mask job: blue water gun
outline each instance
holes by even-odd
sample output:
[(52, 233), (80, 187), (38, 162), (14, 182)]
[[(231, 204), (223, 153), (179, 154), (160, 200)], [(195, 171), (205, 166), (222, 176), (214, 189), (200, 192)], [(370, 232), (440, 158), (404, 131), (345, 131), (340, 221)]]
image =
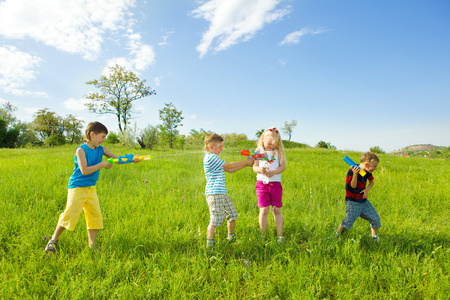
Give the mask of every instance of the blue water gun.
[[(343, 159), (346, 163), (353, 167), (359, 167), (356, 163), (351, 160), (348, 156), (345, 156)], [(366, 174), (367, 173), (363, 170), (361, 168), (359, 174), (361, 174), (361, 176), (365, 176)]]

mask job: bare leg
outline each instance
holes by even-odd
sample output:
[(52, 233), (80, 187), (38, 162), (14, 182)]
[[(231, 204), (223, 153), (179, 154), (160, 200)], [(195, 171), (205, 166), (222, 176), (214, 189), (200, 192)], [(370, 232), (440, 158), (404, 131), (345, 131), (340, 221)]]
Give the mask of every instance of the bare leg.
[(228, 234), (232, 234), (235, 233), (236, 220), (233, 220), (227, 223)]
[(345, 229), (341, 224), (340, 224), (337, 229), (336, 232), (336, 233), (340, 233), (341, 231)]
[(91, 248), (95, 245), (97, 236), (97, 231), (99, 230), (95, 229), (90, 229), (92, 230), (88, 230), (89, 247)]
[(58, 241), (59, 237), (65, 229), (65, 228), (59, 225), (57, 225), (57, 226), (54, 233), (51, 238), (51, 240), (56, 241)]
[(280, 207), (274, 207), (273, 213), (274, 217), (274, 219), (277, 231), (277, 236), (283, 236), (283, 218), (282, 211)]
[(211, 239), (210, 240), (214, 239), (215, 231), (216, 226), (210, 224), (208, 227), (207, 232), (207, 239)]
[(268, 219), (268, 214), (270, 210), (270, 206), (266, 207), (260, 208), (259, 221), (261, 235), (264, 235), (265, 232), (267, 227)]
[(376, 228), (371, 228), (372, 236), (378, 236), (378, 230), (380, 229)]

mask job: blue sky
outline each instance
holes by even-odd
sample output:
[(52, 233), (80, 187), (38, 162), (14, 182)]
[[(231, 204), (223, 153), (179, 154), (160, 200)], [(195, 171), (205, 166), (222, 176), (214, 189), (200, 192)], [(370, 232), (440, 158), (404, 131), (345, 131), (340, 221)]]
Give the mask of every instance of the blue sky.
[(16, 115), (20, 120), (30, 122), (38, 109), (47, 108), (61, 116), (72, 114), (88, 122), (95, 120), (102, 122), (112, 131), (119, 130), (114, 115), (95, 115), (86, 110), (84, 96), (96, 90), (84, 83), (106, 74), (108, 67), (118, 63), (137, 73), (158, 93), (134, 103), (140, 112), (132, 121), (139, 128), (160, 124), (158, 110), (171, 101), (183, 113), (182, 135), (201, 128), (219, 133), (245, 133), (251, 139), (257, 130), (274, 126), (281, 128), (285, 121), (296, 120), (292, 140), (313, 146), (323, 139), (341, 150), (368, 151), (371, 146), (379, 146), (387, 152), (415, 144), (450, 145), (450, 2), (446, 0), (417, 1), (319, 0), (292, 1), (288, 0), (222, 0), (202, 1), (180, 0), (136, 1), (130, 0), (64, 1), (0, 0), (0, 104), (8, 101), (18, 108)]

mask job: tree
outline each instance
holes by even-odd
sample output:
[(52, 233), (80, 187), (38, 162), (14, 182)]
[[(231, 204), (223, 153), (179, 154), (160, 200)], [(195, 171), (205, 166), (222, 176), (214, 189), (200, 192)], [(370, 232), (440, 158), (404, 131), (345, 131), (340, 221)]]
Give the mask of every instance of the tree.
[(147, 148), (149, 149), (153, 149), (156, 144), (157, 146), (158, 140), (158, 131), (157, 127), (150, 125), (148, 125), (141, 133), (139, 137), (137, 137), (137, 140), (140, 145), (143, 149)]
[(328, 141), (328, 143), (324, 141), (319, 141), (316, 146), (316, 147), (321, 148), (335, 150), (337, 149), (336, 146), (332, 145)]
[(177, 129), (178, 126), (182, 126), (181, 121), (185, 118), (181, 116), (183, 111), (177, 111), (174, 105), (171, 103), (167, 104), (166, 102), (164, 109), (159, 110), (159, 114), (160, 118), (163, 122), (163, 124), (158, 126), (163, 137), (168, 143), (170, 148), (172, 148), (175, 141), (179, 132)]
[(100, 89), (101, 93), (90, 93), (85, 97), (92, 102), (90, 102), (85, 104), (91, 112), (99, 114), (112, 114), (116, 115), (120, 132), (127, 129), (127, 126), (132, 118), (132, 114), (136, 113), (133, 109), (133, 102), (147, 96), (157, 94), (149, 86), (145, 86), (145, 80), (140, 80), (135, 73), (126, 70), (123, 66), (115, 65), (114, 67), (110, 67), (109, 77), (103, 76), (98, 80), (87, 81), (86, 84), (95, 86), (96, 88)]
[(32, 129), (38, 134), (38, 138), (42, 141), (54, 134), (61, 134), (64, 132), (64, 128), (62, 118), (54, 112), (50, 112), (48, 108), (44, 108), (37, 111), (34, 115), (34, 119), (30, 124)]
[(265, 129), (261, 129), (261, 130), (256, 131), (255, 136), (259, 139), (263, 133), (264, 133)]
[(370, 150), (371, 152), (381, 154), (381, 153), (385, 153), (381, 147), (379, 146), (373, 146), (375, 147), (371, 147)]
[[(82, 140), (82, 134), (81, 130), (83, 121), (79, 120), (74, 116), (70, 114), (65, 118), (62, 117), (46, 108), (37, 111), (34, 115), (34, 120), (30, 124), (30, 128), (38, 135), (38, 139), (48, 145), (59, 145), (63, 139), (60, 137), (66, 138), (72, 142), (78, 142)], [(49, 140), (48, 139), (53, 135), (59, 135)]]
[(7, 122), (6, 120), (0, 119), (0, 148), (14, 148), (19, 135), (19, 130), (15, 128), (12, 128), (8, 129)]
[(65, 130), (68, 139), (70, 143), (74, 143), (74, 142), (78, 143), (83, 140), (83, 135), (81, 130), (83, 126), (83, 121), (77, 119), (76, 117), (70, 114), (64, 119), (63, 120), (63, 126)]
[(17, 126), (18, 124), (13, 112), (18, 109), (11, 104), (12, 103), (6, 102), (0, 110), (0, 148), (14, 148), (18, 140), (20, 133), (20, 128)]
[(284, 125), (281, 130), (283, 130), (281, 131), (287, 135), (288, 135), (288, 140), (291, 141), (292, 131), (293, 133), (293, 128), (297, 126), (297, 121), (295, 120), (291, 120), (291, 122), (289, 122), (285, 121)]

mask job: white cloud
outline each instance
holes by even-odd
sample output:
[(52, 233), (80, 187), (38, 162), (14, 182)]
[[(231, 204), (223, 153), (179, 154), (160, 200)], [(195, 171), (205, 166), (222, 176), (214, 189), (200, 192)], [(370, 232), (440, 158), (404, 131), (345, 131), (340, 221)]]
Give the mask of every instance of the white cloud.
[(160, 86), (160, 85), (162, 78), (163, 77), (155, 77), (154, 80), (154, 82), (156, 86)]
[(42, 60), (38, 57), (25, 52), (20, 51), (16, 48), (12, 46), (0, 47), (0, 89), (9, 94), (21, 96), (32, 96), (45, 97), (48, 95), (44, 92), (33, 92), (25, 89), (28, 83), (35, 79), (37, 73), (35, 68), (38, 67)]
[(281, 66), (285, 66), (287, 64), (287, 60), (281, 59), (279, 59), (278, 62)]
[(87, 99), (81, 99), (69, 98), (63, 102), (64, 105), (67, 109), (77, 111), (87, 110), (87, 107), (84, 105), (89, 102)]
[(168, 31), (163, 37), (163, 42), (159, 42), (158, 45), (159, 46), (166, 46), (170, 44), (168, 41), (169, 37), (175, 32), (173, 31)]
[(285, 16), (290, 13), (290, 8), (282, 9), (275, 9), (280, 1), (276, 0), (211, 0), (204, 3), (192, 12), (193, 16), (197, 18), (202, 18), (211, 23), (209, 29), (203, 33), (202, 39), (200, 43), (196, 48), (202, 58), (209, 51), (211, 47), (217, 52), (224, 50), (237, 43), (249, 40), (260, 30), (267, 24), (280, 20)]
[(286, 36), (282, 42), (280, 42), (280, 45), (284, 45), (297, 44), (300, 42), (300, 38), (305, 35), (309, 34), (313, 35), (320, 34), (327, 31), (324, 29), (318, 28), (320, 29), (314, 29), (310, 27), (305, 27), (300, 30), (290, 33)]
[(192, 119), (196, 119), (196, 114), (193, 114), (188, 118)]
[(5, 0), (0, 3), (0, 35), (14, 39), (19, 39), (29, 37), (35, 40), (69, 53), (80, 54), (86, 59), (93, 60), (97, 58), (101, 52), (101, 45), (103, 41), (103, 36), (106, 31), (112, 32), (124, 29), (134, 21), (128, 17), (132, 16), (127, 10), (135, 4), (135, 0), (97, 0), (93, 1), (77, 0), (49, 0), (45, 1), (31, 0)]
[(117, 64), (122, 66), (131, 71), (138, 73), (147, 69), (151, 65), (155, 62), (155, 53), (152, 46), (142, 43), (142, 38), (139, 33), (135, 33), (131, 30), (128, 31), (130, 32), (126, 35), (128, 39), (127, 48), (130, 52), (129, 57), (120, 57), (109, 59), (106, 66), (103, 71), (103, 75), (107, 76), (109, 73), (109, 67), (113, 67)]

